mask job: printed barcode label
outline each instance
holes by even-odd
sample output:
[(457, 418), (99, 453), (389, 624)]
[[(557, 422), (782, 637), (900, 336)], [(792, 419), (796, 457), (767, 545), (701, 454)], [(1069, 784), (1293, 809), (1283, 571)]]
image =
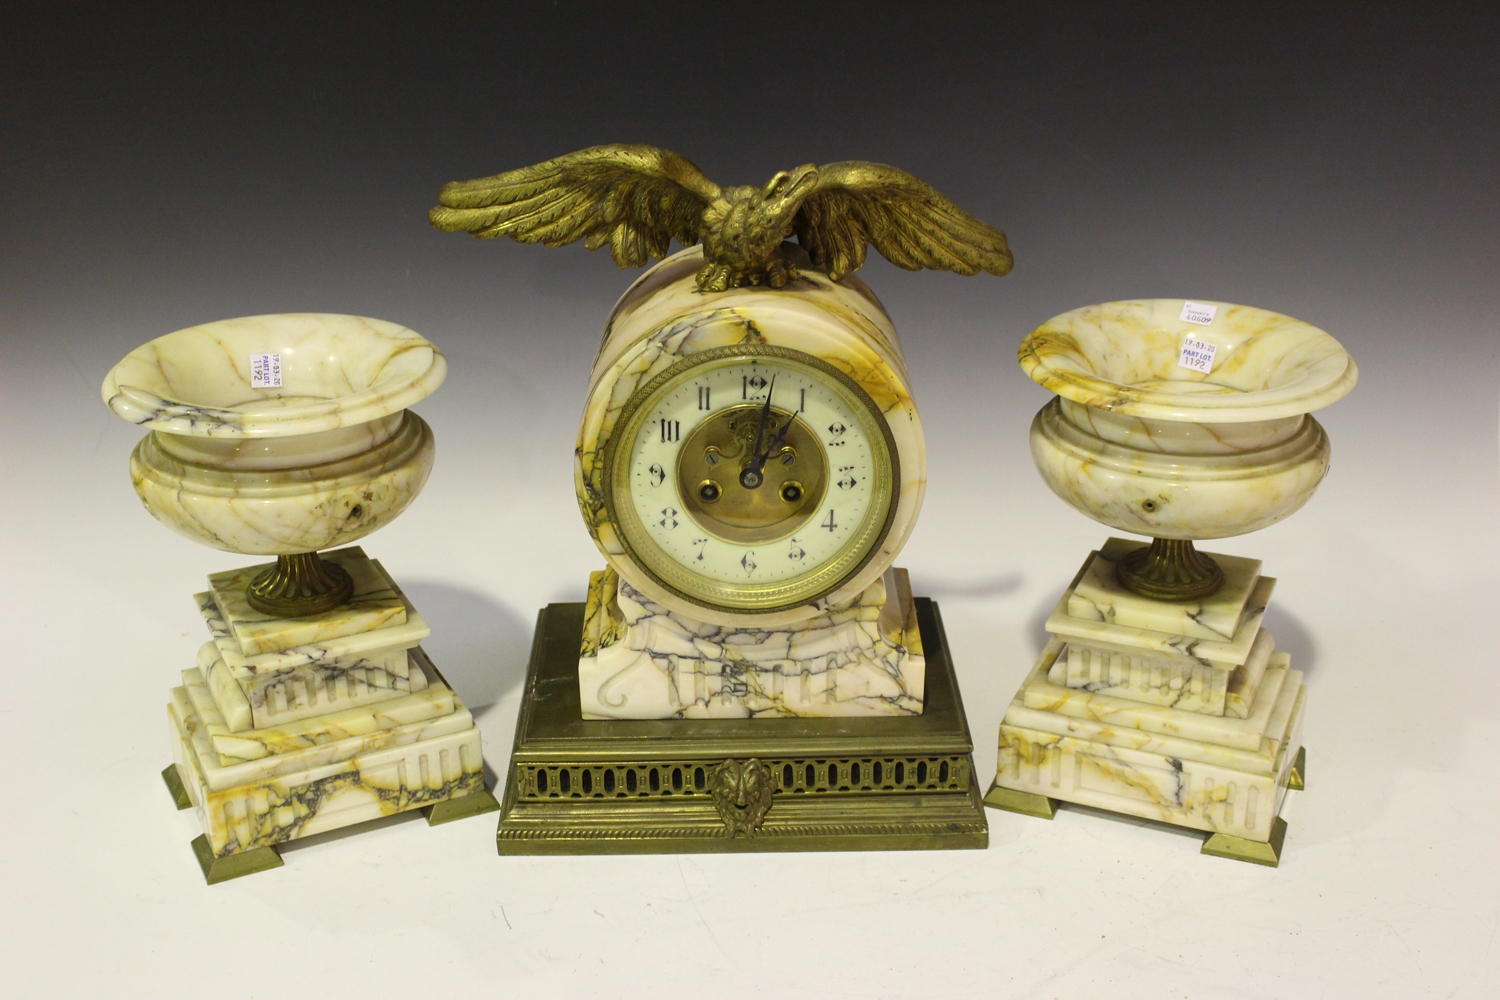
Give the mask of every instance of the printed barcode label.
[(1184, 341), (1180, 351), (1178, 366), (1188, 368), (1206, 374), (1211, 373), (1213, 362), (1217, 349), (1216, 345), (1188, 337)]
[(1206, 326), (1212, 324), (1216, 315), (1217, 306), (1197, 303), (1185, 300), (1180, 315), (1180, 320)]
[(251, 359), (251, 388), (277, 388), (282, 387), (282, 371), (281, 358), (279, 354), (252, 354)]

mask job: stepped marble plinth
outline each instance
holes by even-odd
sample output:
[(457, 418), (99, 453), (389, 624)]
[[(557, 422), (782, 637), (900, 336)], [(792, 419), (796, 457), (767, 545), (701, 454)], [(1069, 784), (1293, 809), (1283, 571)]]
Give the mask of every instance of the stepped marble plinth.
[[(408, 652), (430, 634), (430, 629), (377, 561), (370, 560), (357, 545), (327, 555), (356, 578), (355, 607), (301, 619), (276, 619), (249, 610), (241, 593), (223, 590), (223, 584), (248, 581), (263, 565), (209, 578), (220, 587), (195, 597), (212, 639), (199, 653), (199, 666), (230, 731), (271, 727), (422, 690), (426, 682), (421, 672), (410, 672)], [(266, 650), (266, 635), (280, 635), (289, 646)], [(259, 627), (251, 634), (251, 654), (245, 649), (246, 621)], [(385, 606), (374, 608), (362, 595), (377, 594)], [(348, 632), (346, 622), (362, 621), (363, 630)]]
[(578, 677), (584, 719), (678, 719), (897, 716), (920, 715), (923, 709), (926, 663), (907, 571), (893, 568), (856, 597), (808, 620), (766, 628), (723, 626), (698, 621), (653, 602), (609, 570), (591, 575)]
[(431, 630), (382, 567), (355, 546), (327, 554), (357, 582), (350, 605), (306, 618), (280, 619), (251, 610), (243, 598), (243, 585), (263, 567), (254, 566), (210, 577), (210, 590), (195, 597), (211, 638), (199, 651), (197, 667), (182, 671), (183, 684), (172, 691), (168, 708), (176, 774), (167, 776), (181, 805), (196, 808), (205, 834), (195, 847), (210, 882), (275, 865), (275, 860), (245, 861), (280, 843), (407, 810), (447, 805), (446, 819), (499, 808), (484, 785), (481, 740), (473, 718), (418, 644)]
[(1208, 601), (1156, 601), (1126, 592), (1112, 571), (1121, 556), (1141, 544), (1112, 538), (1099, 552), (1092, 553), (1046, 623), (1052, 637), (1001, 720), (997, 775), (986, 799), (987, 804), (1035, 815), (1050, 815), (1056, 799), (1211, 832), (1232, 847), (1205, 851), (1274, 865), (1286, 826), (1278, 817), (1288, 788), (1299, 786), (1298, 766), (1305, 692), (1301, 674), (1260, 625), (1275, 581), (1260, 575), (1258, 562), (1213, 554), (1225, 571), (1226, 585)]

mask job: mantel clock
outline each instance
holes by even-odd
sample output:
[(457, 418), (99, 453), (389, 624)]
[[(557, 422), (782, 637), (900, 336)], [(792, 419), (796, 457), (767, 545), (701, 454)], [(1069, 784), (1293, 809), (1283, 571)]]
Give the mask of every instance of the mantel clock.
[[(719, 187), (675, 153), (647, 146), (600, 146), (497, 176), (447, 185), (429, 219), (439, 229), (559, 246), (581, 240), (627, 267), (663, 257), (620, 298), (605, 326), (589, 385), (576, 454), (576, 498), (607, 568), (592, 575), (584, 605), (549, 605), (540, 618), (501, 823), (502, 853), (555, 853), (984, 846), (987, 833), (972, 775), (971, 746), (935, 605), (913, 595), (905, 572), (892, 566), (915, 523), (925, 488), (925, 446), (897, 332), (874, 293), (855, 274), (871, 244), (898, 267), (1005, 274), (1012, 263), (1005, 237), (909, 174), (877, 163), (847, 162), (778, 172), (764, 187)], [(673, 238), (687, 248), (668, 256)]]

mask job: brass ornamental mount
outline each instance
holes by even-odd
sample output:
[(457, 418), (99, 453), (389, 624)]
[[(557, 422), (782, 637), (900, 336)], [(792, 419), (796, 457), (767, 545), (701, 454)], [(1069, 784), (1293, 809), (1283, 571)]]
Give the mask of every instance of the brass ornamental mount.
[(1120, 583), (1131, 592), (1150, 598), (1164, 600), (1190, 600), (1210, 596), (1224, 584), (1223, 570), (1213, 559), (1197, 551), (1191, 540), (1154, 538), (1149, 546), (1132, 551), (1121, 560), (1117, 572)]
[(893, 167), (859, 160), (801, 167), (777, 173), (764, 187), (738, 186), (721, 188), (681, 155), (649, 145), (600, 145), (496, 176), (446, 184), (428, 218), (434, 227), (449, 232), (466, 231), (481, 239), (508, 236), (518, 241), (560, 247), (582, 239), (590, 251), (609, 244), (614, 262), (623, 269), (665, 257), (674, 237), (685, 247), (702, 242), (705, 262), (695, 279), (705, 293), (761, 283), (778, 289), (797, 277), (797, 267), (781, 247), (793, 234), (814, 264), (835, 280), (860, 268), (871, 244), (890, 262), (907, 270), (938, 269), (970, 276), (982, 271), (1004, 276), (1013, 266), (1005, 234), (965, 212), (921, 180)]
[(325, 613), (338, 607), (348, 601), (354, 590), (352, 578), (341, 566), (323, 559), (315, 552), (278, 556), (275, 565), (257, 575), (247, 587), (246, 600), (255, 610), (277, 617), (301, 617)]

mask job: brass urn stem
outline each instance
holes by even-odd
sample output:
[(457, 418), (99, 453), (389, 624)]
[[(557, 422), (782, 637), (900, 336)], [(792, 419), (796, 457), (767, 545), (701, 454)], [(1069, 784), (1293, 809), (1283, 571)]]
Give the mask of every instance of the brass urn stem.
[(303, 617), (327, 612), (347, 602), (354, 591), (352, 578), (342, 567), (324, 560), (315, 552), (279, 556), (274, 566), (257, 575), (247, 587), (247, 600), (255, 610), (278, 617)]
[(1118, 580), (1129, 591), (1145, 597), (1164, 600), (1189, 600), (1209, 596), (1218, 590), (1224, 583), (1224, 572), (1212, 559), (1196, 550), (1192, 540), (1155, 538), (1149, 546), (1131, 551), (1119, 561), (1117, 571)]

